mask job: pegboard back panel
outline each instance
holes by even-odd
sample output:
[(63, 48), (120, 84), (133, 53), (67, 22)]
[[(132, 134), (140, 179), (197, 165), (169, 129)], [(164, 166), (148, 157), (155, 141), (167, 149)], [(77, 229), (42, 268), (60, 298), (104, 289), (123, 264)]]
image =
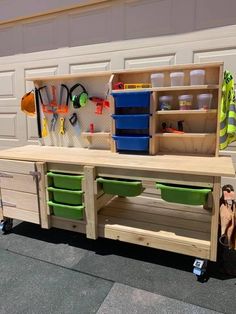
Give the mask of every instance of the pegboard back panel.
[[(97, 76), (96, 75), (88, 77), (68, 78), (59, 80), (57, 77), (43, 80), (39, 80), (35, 82), (36, 87), (40, 88), (46, 86), (46, 89), (42, 88), (40, 92), (42, 97), (42, 104), (40, 100), (40, 111), (42, 131), (43, 136), (41, 140), (41, 144), (47, 146), (72, 147), (77, 147), (101, 149), (110, 149), (110, 145), (111, 121), (111, 108), (109, 107), (103, 106), (99, 108), (101, 112), (98, 115), (97, 100), (93, 101), (89, 99), (84, 107), (74, 108), (73, 103), (69, 96), (68, 108), (68, 112), (58, 112), (56, 107), (50, 106), (53, 101), (53, 88), (55, 91), (56, 104), (60, 104), (61, 84), (64, 84), (69, 90), (76, 84), (80, 84), (84, 87), (77, 86), (72, 93), (72, 96), (76, 95), (77, 96), (84, 92), (85, 88), (89, 98), (94, 97), (109, 100), (108, 91), (109, 93), (109, 84), (110, 74), (108, 73), (103, 75)], [(67, 93), (66, 89), (62, 87), (62, 93), (61, 102), (65, 108)], [(74, 113), (77, 118), (77, 123), (74, 125), (71, 124), (70, 119)], [(57, 120), (53, 128), (52, 121), (56, 113), (58, 115)], [(62, 123), (64, 123), (64, 135), (62, 131)], [(46, 111), (42, 109), (46, 107)], [(50, 112), (45, 112), (49, 110)]]

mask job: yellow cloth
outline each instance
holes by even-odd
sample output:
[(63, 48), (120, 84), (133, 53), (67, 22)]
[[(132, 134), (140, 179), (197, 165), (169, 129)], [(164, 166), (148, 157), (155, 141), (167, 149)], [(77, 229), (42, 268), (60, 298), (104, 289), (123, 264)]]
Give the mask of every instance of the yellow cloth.
[(225, 71), (224, 73), (224, 77), (222, 89), (222, 93), (220, 113), (220, 148), (221, 150), (226, 148), (229, 144), (236, 140), (236, 104), (234, 86), (234, 80), (232, 75), (229, 71)]

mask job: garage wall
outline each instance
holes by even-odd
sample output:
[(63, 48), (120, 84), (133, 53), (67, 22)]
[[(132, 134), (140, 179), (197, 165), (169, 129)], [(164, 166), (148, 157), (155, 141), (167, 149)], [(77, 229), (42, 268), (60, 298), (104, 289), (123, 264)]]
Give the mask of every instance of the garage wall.
[[(3, 56), (68, 47), (73, 47), (101, 43), (162, 36), (194, 32), (200, 30), (231, 25), (236, 25), (236, 0), (230, 0), (117, 0), (93, 0), (88, 1), (62, 0), (39, 1), (33, 0), (0, 0), (0, 56)], [(173, 40), (171, 35), (168, 40)]]
[(221, 28), (201, 31), (182, 35), (173, 35), (170, 42), (170, 37), (166, 36), (149, 39), (142, 39), (127, 41), (123, 41), (106, 44), (96, 44), (87, 46), (61, 49), (10, 56), (0, 58), (0, 146), (2, 147), (23, 145), (37, 142), (36, 124), (34, 118), (27, 118), (19, 110), (20, 99), (24, 93), (32, 88), (31, 83), (26, 83), (25, 78), (35, 76), (49, 75), (70, 73), (119, 69), (127, 69), (196, 62), (221, 61), (225, 61), (225, 68), (230, 69), (236, 76), (236, 26), (229, 26)]
[[(236, 76), (236, 25), (227, 25), (235, 23), (236, 1), (200, 0), (177, 0), (137, 1), (133, 0), (119, 1), (114, 0), (95, 5), (57, 13), (21, 20), (0, 25), (0, 44), (0, 148), (19, 146), (29, 144), (38, 144), (36, 123), (35, 118), (28, 118), (20, 112), (19, 106), (22, 95), (32, 88), (32, 84), (24, 80), (28, 77), (83, 72), (138, 68), (197, 62), (224, 61), (226, 67)], [(235, 142), (228, 149), (228, 154), (232, 155), (236, 162)], [(0, 11), (4, 1), (0, 1)]]

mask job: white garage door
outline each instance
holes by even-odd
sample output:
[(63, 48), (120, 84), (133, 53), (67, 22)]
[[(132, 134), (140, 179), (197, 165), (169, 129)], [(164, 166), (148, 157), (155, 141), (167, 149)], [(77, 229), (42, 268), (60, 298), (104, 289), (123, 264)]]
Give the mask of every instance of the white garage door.
[[(0, 147), (3, 148), (35, 143), (37, 145), (37, 131), (35, 118), (27, 118), (24, 114), (20, 112), (20, 102), (22, 95), (33, 87), (31, 82), (25, 82), (25, 78), (35, 76), (45, 76), (50, 75), (109, 70), (138, 68), (196, 62), (221, 61), (225, 61), (225, 68), (230, 69), (236, 78), (236, 26), (226, 26), (226, 27), (196, 32), (182, 35), (166, 36), (157, 38), (132, 40), (79, 47), (68, 48), (25, 54), (0, 58)], [(230, 150), (235, 150), (233, 145)]]

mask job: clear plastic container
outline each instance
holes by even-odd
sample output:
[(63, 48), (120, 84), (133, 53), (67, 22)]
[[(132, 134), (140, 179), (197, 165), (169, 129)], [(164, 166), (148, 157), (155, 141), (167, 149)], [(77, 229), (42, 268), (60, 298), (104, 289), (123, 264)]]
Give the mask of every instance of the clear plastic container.
[(160, 110), (170, 110), (172, 109), (173, 101), (173, 96), (167, 95), (165, 96), (160, 96), (159, 99), (159, 106)]
[(205, 93), (207, 94), (201, 94), (197, 95), (197, 103), (198, 109), (200, 109), (207, 110), (211, 108), (211, 104), (213, 96), (213, 94), (209, 93)]
[(190, 85), (204, 85), (205, 83), (205, 70), (201, 69), (197, 69), (199, 70), (194, 70), (190, 71)]
[(192, 109), (193, 99), (193, 95), (181, 95), (178, 97), (179, 103), (179, 109), (182, 110), (190, 110)]
[(164, 85), (164, 73), (154, 73), (156, 74), (151, 74), (151, 82), (153, 87), (163, 87)]
[(184, 84), (184, 72), (172, 72), (171, 74), (170, 72), (171, 86), (183, 86)]

